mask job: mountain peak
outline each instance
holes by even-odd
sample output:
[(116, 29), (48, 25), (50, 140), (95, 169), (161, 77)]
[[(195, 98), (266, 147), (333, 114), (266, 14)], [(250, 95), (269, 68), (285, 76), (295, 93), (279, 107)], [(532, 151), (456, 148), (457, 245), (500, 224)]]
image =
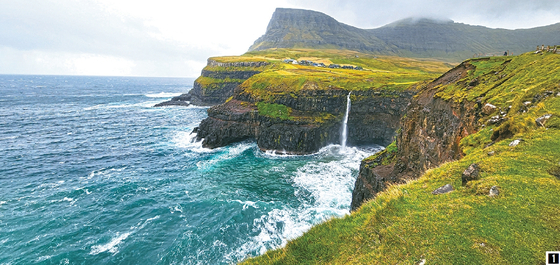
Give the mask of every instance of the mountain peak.
[(515, 54), (523, 53), (533, 50), (535, 46), (542, 44), (549, 45), (560, 43), (560, 24), (529, 29), (510, 31), (457, 23), (448, 18), (428, 17), (412, 17), (400, 20), (376, 29), (362, 29), (341, 23), (329, 16), (320, 12), (308, 10), (284, 8), (277, 8), (272, 17), (265, 34), (255, 41), (248, 51), (262, 50), (275, 48), (343, 49), (376, 54), (423, 58), (436, 58), (454, 62), (458, 62), (471, 57), (475, 54), (490, 55), (500, 55), (509, 50)]

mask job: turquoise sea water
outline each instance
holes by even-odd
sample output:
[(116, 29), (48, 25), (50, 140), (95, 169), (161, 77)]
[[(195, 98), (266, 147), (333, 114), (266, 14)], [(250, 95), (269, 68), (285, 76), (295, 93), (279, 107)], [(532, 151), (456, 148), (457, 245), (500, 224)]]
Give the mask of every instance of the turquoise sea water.
[(229, 264), (283, 245), (288, 240), (299, 236), (313, 225), (333, 216), (343, 216), (349, 212), (352, 190), (361, 159), (377, 151), (380, 147), (357, 148), (332, 145), (311, 156), (282, 156), (261, 152), (253, 141), (212, 150), (201, 148), (190, 133), (206, 115), (206, 107), (178, 107), (152, 108), (155, 104), (191, 89), (193, 79), (165, 78), (86, 77), (62, 76), (20, 76), (0, 75), (0, 264)]

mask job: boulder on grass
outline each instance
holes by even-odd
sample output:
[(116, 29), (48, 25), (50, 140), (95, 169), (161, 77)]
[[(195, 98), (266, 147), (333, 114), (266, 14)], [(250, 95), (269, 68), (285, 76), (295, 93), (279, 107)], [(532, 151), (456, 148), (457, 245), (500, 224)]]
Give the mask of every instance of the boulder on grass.
[(469, 181), (476, 180), (479, 178), (480, 170), (479, 164), (473, 163), (462, 173), (462, 185), (465, 186)]
[(454, 190), (451, 184), (447, 184), (441, 187), (440, 187), (432, 192), (433, 195), (436, 195), (448, 193)]

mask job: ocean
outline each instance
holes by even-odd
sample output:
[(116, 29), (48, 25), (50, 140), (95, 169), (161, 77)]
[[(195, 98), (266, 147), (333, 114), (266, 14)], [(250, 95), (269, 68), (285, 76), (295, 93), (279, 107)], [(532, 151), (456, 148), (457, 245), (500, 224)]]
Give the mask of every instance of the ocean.
[(313, 225), (334, 217), (340, 217), (349, 213), (352, 191), (362, 159), (382, 149), (378, 146), (344, 148), (335, 144), (323, 148), (316, 154), (304, 156), (288, 156), (260, 151), (253, 140), (211, 150), (202, 147), (191, 132), (207, 116), (205, 107), (152, 107), (157, 103), (191, 90), (193, 79), (180, 78), (101, 77), (0, 75), (0, 264), (231, 264), (282, 246), (289, 240), (301, 235)]

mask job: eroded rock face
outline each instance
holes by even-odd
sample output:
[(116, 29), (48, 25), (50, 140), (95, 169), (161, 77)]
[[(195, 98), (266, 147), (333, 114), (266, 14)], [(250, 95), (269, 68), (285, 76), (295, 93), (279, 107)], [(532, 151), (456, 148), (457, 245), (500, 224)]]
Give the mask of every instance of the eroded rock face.
[[(222, 146), (245, 139), (255, 139), (259, 147), (264, 150), (271, 150), (293, 154), (307, 154), (317, 152), (320, 148), (332, 143), (338, 143), (340, 139), (342, 119), (346, 109), (346, 99), (349, 92), (344, 90), (303, 90), (297, 95), (279, 95), (274, 98), (271, 103), (285, 105), (300, 114), (311, 116), (322, 113), (328, 113), (334, 115), (335, 119), (311, 121), (303, 119), (285, 120), (264, 116), (259, 114), (256, 106), (257, 100), (243, 91), (236, 91), (234, 99), (222, 105), (216, 106), (208, 110), (209, 117), (201, 123), (198, 135), (205, 147), (213, 148)], [(349, 145), (375, 143), (387, 145), (392, 142), (399, 124), (399, 120), (415, 92), (414, 91), (394, 92), (353, 91), (352, 96), (352, 105), (348, 125), (348, 141)]]
[(255, 139), (259, 147), (263, 150), (271, 150), (293, 154), (307, 154), (315, 152), (330, 142), (334, 142), (338, 134), (338, 124), (318, 124), (302, 121), (282, 120), (259, 115), (256, 106), (246, 102), (235, 100), (228, 101), (230, 102), (213, 107), (208, 110), (209, 117), (201, 122), (197, 134), (197, 138), (203, 139), (203, 146), (210, 148), (219, 147), (247, 139)]
[(428, 169), (435, 167), (445, 162), (460, 159), (463, 155), (459, 145), (462, 138), (476, 131), (478, 121), (480, 117), (480, 103), (472, 102), (466, 102), (458, 103), (435, 97), (437, 85), (453, 83), (465, 77), (471, 66), (467, 63), (463, 63), (429, 84), (414, 98), (409, 106), (404, 117), (401, 121), (401, 130), (396, 139), (398, 151), (396, 162), (392, 165), (393, 169), (377, 175), (370, 174), (374, 169), (365, 170), (360, 172), (353, 194), (352, 209), (356, 209), (366, 200), (373, 198), (379, 190), (367, 191), (358, 186), (377, 186), (380, 179), (392, 183), (401, 183), (409, 179), (416, 179)]
[[(157, 104), (155, 107), (166, 106), (187, 106), (191, 104), (202, 106), (211, 106), (223, 103), (234, 94), (235, 88), (251, 77), (261, 72), (260, 68), (268, 65), (268, 62), (235, 62), (227, 63), (219, 62), (208, 58), (207, 67), (222, 67), (228, 70), (211, 70), (203, 69), (201, 73), (201, 77), (211, 78), (217, 80), (223, 80), (223, 81), (207, 84), (202, 84), (198, 79), (194, 82), (193, 87), (189, 92), (173, 98), (171, 100)], [(252, 69), (254, 70), (248, 70), (247, 68)]]

